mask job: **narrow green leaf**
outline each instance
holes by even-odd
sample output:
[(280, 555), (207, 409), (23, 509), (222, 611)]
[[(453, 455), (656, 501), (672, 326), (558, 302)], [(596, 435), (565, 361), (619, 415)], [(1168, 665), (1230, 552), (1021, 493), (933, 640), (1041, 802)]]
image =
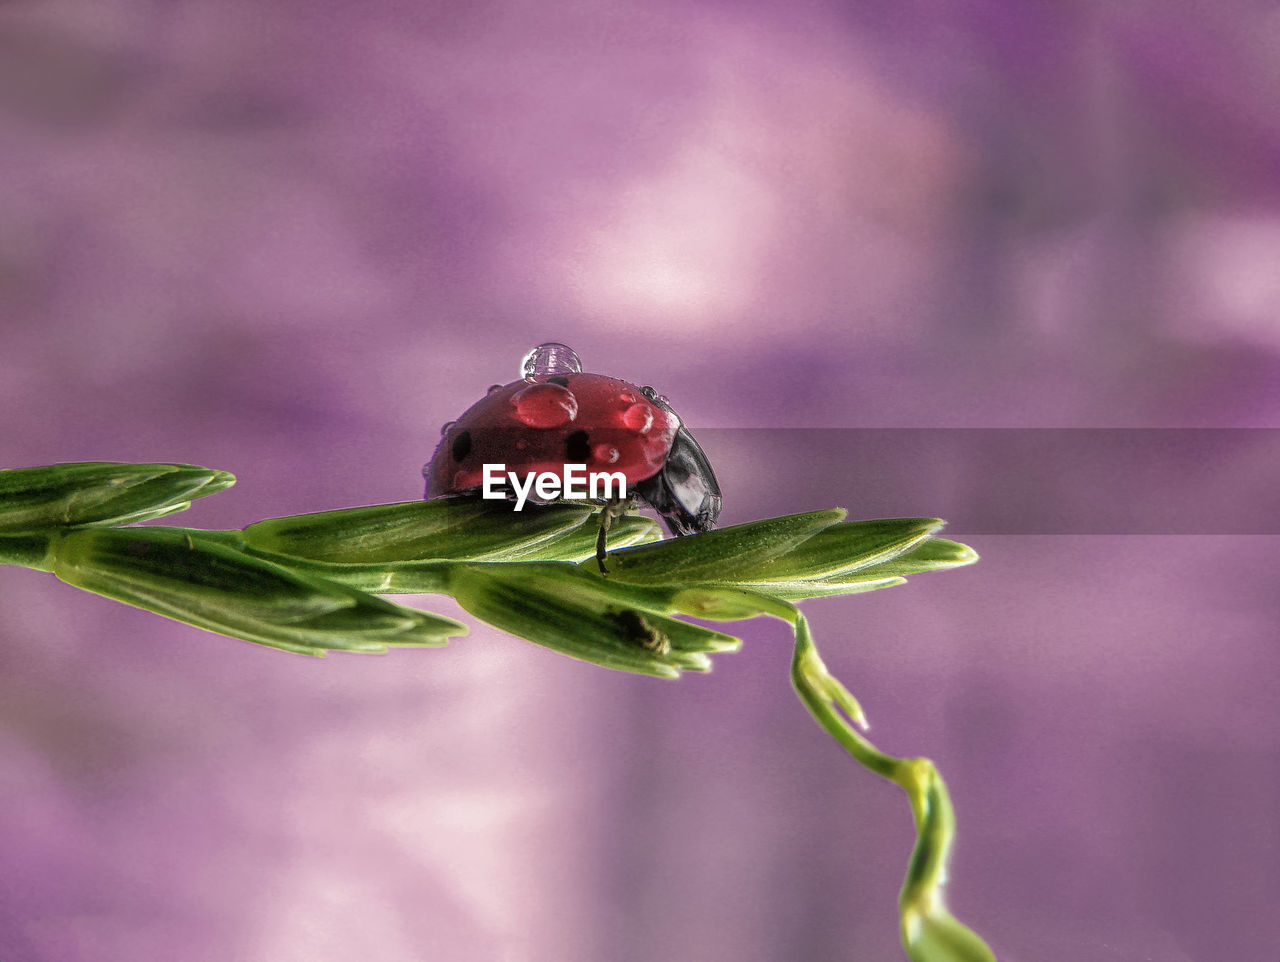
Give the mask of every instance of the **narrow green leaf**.
[[(377, 508), (363, 508), (276, 520), (254, 524), (243, 532), (217, 532), (220, 537), (235, 539), (250, 554), (371, 593), (449, 593), (448, 573), (457, 563), (477, 561), (555, 561), (576, 562), (595, 557), (599, 512), (586, 506), (542, 506), (547, 516), (530, 525), (512, 525), (513, 512), (473, 512), (472, 503), (455, 501), (442, 513), (437, 502), (417, 502), (388, 505), (386, 526)], [(627, 516), (613, 520), (609, 543), (623, 545), (652, 540), (660, 536), (656, 523), (647, 518)], [(436, 520), (454, 511), (469, 530), (458, 544), (443, 535), (437, 540), (426, 537), (410, 520), (418, 516)], [(420, 552), (444, 556), (415, 560), (347, 561), (376, 554), (388, 559)], [(377, 530), (374, 536), (361, 538), (360, 527)], [(354, 544), (348, 548), (343, 539), (344, 532), (351, 534)], [(283, 553), (285, 549), (310, 553), (300, 556)], [(417, 505), (436, 505), (426, 512), (417, 511)], [(298, 518), (316, 522), (292, 527)], [(277, 532), (275, 522), (289, 522)]]
[(196, 466), (175, 464), (132, 464), (108, 462), (85, 462), (50, 465), (45, 467), (0, 470), (0, 532), (16, 532), (80, 526), (122, 524), (160, 517), (188, 508), (192, 499), (222, 491), (235, 483), (233, 474)]
[(363, 592), (244, 554), (222, 539), (205, 537), (198, 531), (159, 527), (124, 528), (87, 528), (65, 532), (53, 541), (51, 571), (66, 583), (202, 628), (265, 645), (310, 654), (322, 654), (326, 649), (382, 652), (389, 646), (438, 646), (466, 632), (466, 627), (448, 618), (398, 606)]
[(856, 573), (827, 581), (823, 580), (782, 582), (740, 582), (741, 588), (790, 602), (822, 597), (832, 597), (866, 592), (900, 585), (906, 582), (905, 578), (898, 576), (881, 577), (877, 574)]
[(358, 564), (315, 561), (246, 548), (246, 554), (313, 576), (336, 582), (361, 591), (376, 594), (406, 594), (449, 593), (449, 572), (465, 561), (420, 561)]
[[(574, 504), (530, 506), (517, 513), (509, 503), (469, 499), (442, 499), (353, 508), (265, 520), (247, 527), (243, 534), (246, 546), (258, 551), (318, 561), (348, 564), (386, 564), (424, 560), (462, 560), (471, 561), (541, 559), (558, 560), (594, 555), (599, 512), (594, 507)], [(610, 532), (610, 544), (623, 545), (651, 539), (659, 534), (655, 522), (631, 515), (617, 520)]]
[[(585, 517), (580, 525), (553, 538), (533, 545), (519, 545), (513, 550), (511, 560), (580, 562), (588, 560), (595, 564), (597, 538), (600, 524), (599, 510), (594, 510)], [(613, 519), (606, 538), (611, 551), (629, 546), (661, 541), (662, 533), (658, 523), (649, 518), (632, 514)], [(506, 560), (496, 552), (486, 560)]]
[(748, 580), (771, 560), (783, 555), (819, 532), (844, 518), (845, 510), (838, 508), (781, 517), (716, 529), (702, 534), (610, 552), (607, 561), (611, 579), (640, 584), (730, 584)]
[(939, 518), (907, 518), (835, 523), (819, 531), (784, 554), (760, 566), (750, 580), (777, 581), (826, 578), (883, 563), (909, 550), (927, 539), (945, 524)]
[(739, 639), (670, 617), (672, 593), (614, 584), (570, 565), (547, 563), (458, 565), (450, 573), (449, 591), (463, 608), (478, 618), (511, 633), (570, 656), (609, 668), (673, 678), (683, 670), (710, 670), (709, 653), (738, 649)]
[(709, 620), (723, 621), (740, 620), (769, 615), (791, 622), (796, 609), (774, 594), (723, 587), (696, 587), (687, 589), (677, 589), (673, 591), (671, 601), (674, 610), (682, 614)]
[(793, 602), (813, 598), (859, 593), (903, 584), (906, 575), (968, 564), (977, 560), (977, 554), (964, 545), (932, 537), (930, 533), (944, 525), (939, 519), (897, 519), (879, 521), (842, 523), (824, 529), (783, 556), (761, 567), (759, 574), (770, 577), (740, 582), (742, 588)]
[(930, 571), (969, 565), (979, 560), (978, 553), (967, 545), (939, 538), (932, 538), (924, 541), (896, 558), (866, 570), (878, 576), (903, 576)]

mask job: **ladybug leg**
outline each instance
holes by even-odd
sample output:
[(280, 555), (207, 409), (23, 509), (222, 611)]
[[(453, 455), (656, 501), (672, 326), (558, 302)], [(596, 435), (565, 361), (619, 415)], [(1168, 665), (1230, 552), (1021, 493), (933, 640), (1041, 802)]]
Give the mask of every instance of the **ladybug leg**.
[(633, 499), (622, 500), (615, 496), (605, 504), (600, 513), (600, 522), (597, 539), (596, 550), (596, 558), (601, 574), (608, 575), (608, 569), (605, 562), (607, 533), (614, 518), (623, 516), (634, 503)]

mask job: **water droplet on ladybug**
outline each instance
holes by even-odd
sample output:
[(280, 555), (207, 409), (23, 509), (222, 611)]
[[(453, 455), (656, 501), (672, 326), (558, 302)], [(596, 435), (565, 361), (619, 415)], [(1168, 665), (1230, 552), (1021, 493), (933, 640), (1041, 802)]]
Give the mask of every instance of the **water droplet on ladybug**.
[(515, 394), (511, 399), (517, 418), (530, 427), (546, 429), (560, 427), (570, 423), (576, 418), (578, 411), (578, 402), (570, 390), (557, 384), (545, 383), (535, 383)]
[(448, 421), (441, 427), (440, 432), (440, 436), (442, 437), (447, 434), (452, 427), (458, 422), (455, 421)]
[(537, 346), (526, 355), (522, 362), (522, 375), (525, 379), (549, 375), (582, 373), (582, 366), (579, 357), (570, 347), (560, 343), (549, 342)]
[(490, 386), (487, 390), (487, 394), (492, 394), (502, 389), (505, 385), (496, 383)]
[(640, 389), (644, 396), (653, 402), (665, 405), (669, 405), (669, 399), (664, 395), (660, 395), (652, 386), (644, 386)]
[(627, 408), (620, 416), (622, 425), (635, 433), (643, 434), (649, 431), (653, 422), (653, 410), (649, 405), (637, 403)]
[(598, 444), (593, 446), (592, 451), (592, 455), (593, 461), (603, 464), (615, 464), (619, 459), (620, 453), (616, 447), (605, 444)]

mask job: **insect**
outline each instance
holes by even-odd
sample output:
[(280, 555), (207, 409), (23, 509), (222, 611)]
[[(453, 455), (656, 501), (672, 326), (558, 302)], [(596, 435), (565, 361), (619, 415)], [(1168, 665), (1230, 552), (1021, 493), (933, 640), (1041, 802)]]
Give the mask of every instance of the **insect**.
[[(589, 473), (623, 475), (626, 493), (655, 509), (674, 536), (701, 533), (713, 527), (721, 509), (721, 491), (705, 453), (663, 396), (650, 387), (640, 387), (620, 379), (583, 372), (577, 353), (561, 343), (542, 343), (523, 359), (521, 381), (491, 387), (487, 395), (442, 429), (441, 441), (424, 469), (427, 499), (482, 493), (487, 469), (501, 464), (517, 488), (523, 479), (529, 500), (541, 504), (558, 499), (534, 489), (530, 476), (551, 474), (565, 480), (567, 465), (583, 465)], [(596, 553), (601, 572), (605, 572), (605, 541), (610, 521), (627, 509), (620, 497), (605, 499)]]
[(648, 650), (663, 656), (670, 654), (671, 648), (670, 639), (663, 633), (649, 624), (647, 620), (637, 611), (629, 609), (622, 609), (611, 615), (613, 621), (624, 635)]

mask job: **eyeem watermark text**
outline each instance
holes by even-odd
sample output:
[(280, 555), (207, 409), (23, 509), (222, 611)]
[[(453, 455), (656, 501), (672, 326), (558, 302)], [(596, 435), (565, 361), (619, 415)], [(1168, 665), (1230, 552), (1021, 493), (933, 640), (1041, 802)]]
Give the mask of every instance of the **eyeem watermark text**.
[(566, 500), (626, 500), (625, 475), (621, 472), (586, 472), (586, 464), (565, 464), (562, 476), (552, 471), (525, 474), (522, 485), (517, 472), (507, 472), (505, 464), (484, 464), (482, 498), (506, 499), (505, 485), (509, 482), (516, 495), (515, 511), (521, 510), (532, 491), (540, 501)]

